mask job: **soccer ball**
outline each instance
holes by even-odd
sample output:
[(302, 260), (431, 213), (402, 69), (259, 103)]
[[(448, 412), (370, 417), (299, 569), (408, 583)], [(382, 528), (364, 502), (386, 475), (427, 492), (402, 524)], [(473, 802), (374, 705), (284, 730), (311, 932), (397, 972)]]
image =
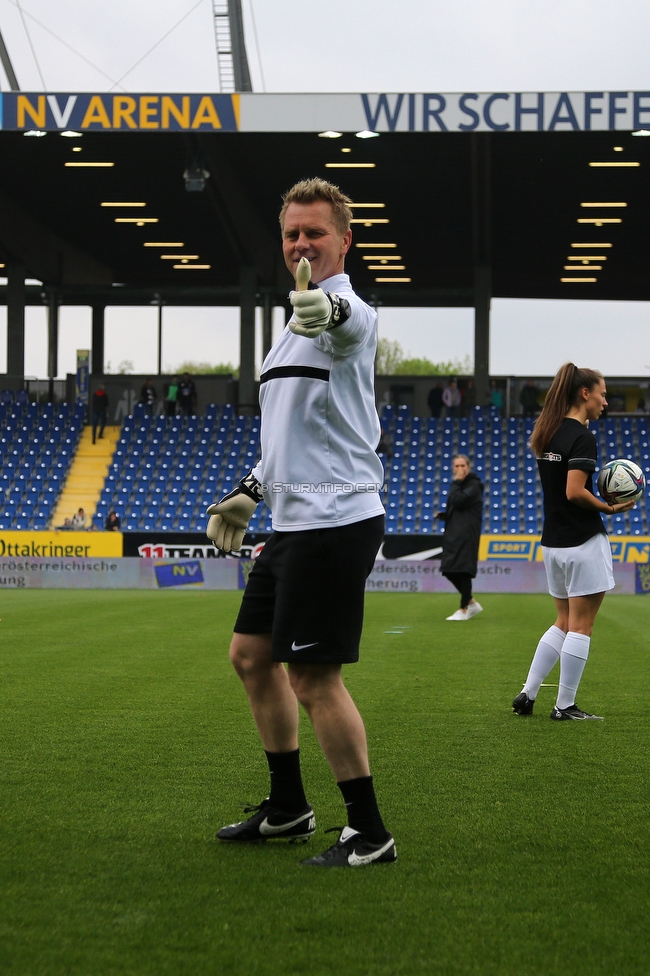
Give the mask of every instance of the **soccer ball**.
[(635, 463), (626, 459), (614, 459), (604, 465), (598, 476), (597, 483), (600, 494), (604, 500), (610, 504), (616, 504), (631, 500), (636, 501), (643, 495), (646, 485), (645, 477), (640, 467)]

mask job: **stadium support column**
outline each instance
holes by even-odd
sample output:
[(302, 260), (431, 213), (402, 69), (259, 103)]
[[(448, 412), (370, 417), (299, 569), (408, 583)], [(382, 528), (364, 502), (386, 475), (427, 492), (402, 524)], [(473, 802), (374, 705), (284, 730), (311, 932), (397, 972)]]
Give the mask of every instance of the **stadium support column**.
[(488, 402), (489, 390), (490, 311), (492, 292), (491, 246), (491, 198), (490, 133), (473, 133), (471, 148), (472, 173), (474, 296), (475, 322), (474, 341), (474, 366), (477, 403), (482, 406)]
[(254, 266), (243, 264), (240, 271), (240, 349), (239, 402), (239, 412), (244, 415), (255, 415), (258, 411), (258, 405), (255, 391), (255, 323), (257, 274)]
[(273, 310), (273, 305), (271, 293), (265, 293), (262, 310), (263, 315), (262, 322), (262, 363), (272, 346)]
[(474, 268), (474, 364), (475, 384), (478, 404), (483, 405), (488, 402), (490, 386), (489, 367), (490, 332), (491, 280), (491, 266), (478, 263)]
[(20, 381), (21, 389), (24, 383), (25, 349), (25, 302), (26, 298), (25, 275), (25, 269), (21, 262), (7, 262), (7, 375)]
[(48, 298), (48, 399), (51, 404), (54, 400), (54, 380), (58, 373), (58, 350), (59, 328), (59, 297), (56, 290), (52, 289), (49, 293)]
[(105, 320), (105, 307), (102, 305), (93, 305), (92, 308), (91, 373), (92, 376), (102, 376), (104, 372)]

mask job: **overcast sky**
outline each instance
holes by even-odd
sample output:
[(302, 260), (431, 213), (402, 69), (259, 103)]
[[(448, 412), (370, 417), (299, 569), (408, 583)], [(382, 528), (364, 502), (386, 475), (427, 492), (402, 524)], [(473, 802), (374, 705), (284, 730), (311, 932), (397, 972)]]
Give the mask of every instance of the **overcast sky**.
[[(255, 91), (277, 92), (650, 90), (650, 69), (647, 47), (650, 30), (650, 5), (644, 0), (497, 0), (487, 3), (476, 0), (331, 0), (318, 4), (304, 0), (242, 0), (248, 57)], [(19, 0), (0, 0), (0, 26), (22, 91), (219, 91), (211, 0)], [(645, 303), (519, 302), (493, 301), (491, 369), (494, 374), (549, 374), (568, 358), (608, 370), (609, 375), (650, 375), (650, 310)], [(472, 355), (472, 310), (381, 310), (380, 335), (399, 340), (406, 351), (438, 361)], [(237, 314), (230, 310), (166, 310), (164, 314), (163, 364), (171, 369), (184, 359), (238, 362)], [(155, 371), (155, 309), (111, 310), (107, 318), (107, 358), (115, 368), (122, 360), (131, 360), (137, 372)], [(60, 374), (74, 370), (74, 350), (89, 344), (89, 312), (83, 309), (61, 310)], [(42, 309), (29, 309), (26, 371), (45, 376), (45, 317)], [(0, 310), (0, 370), (5, 369), (4, 310)], [(527, 323), (525, 343), (520, 340), (522, 321)], [(9, 86), (0, 71), (2, 89)]]

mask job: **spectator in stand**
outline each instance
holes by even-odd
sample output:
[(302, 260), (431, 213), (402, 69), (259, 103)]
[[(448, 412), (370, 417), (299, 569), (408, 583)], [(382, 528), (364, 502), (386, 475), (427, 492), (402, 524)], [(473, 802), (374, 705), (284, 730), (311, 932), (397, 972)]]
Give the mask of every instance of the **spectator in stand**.
[(104, 435), (104, 431), (107, 419), (108, 402), (109, 404), (108, 396), (101, 383), (93, 395), (92, 400), (92, 443), (96, 443), (97, 430), (99, 426), (99, 438), (102, 439)]
[(73, 528), (72, 524), (72, 520), (69, 518), (65, 518), (64, 523), (54, 528), (58, 531), (69, 531)]
[(431, 412), (431, 416), (435, 418), (440, 418), (443, 406), (443, 388), (441, 382), (437, 382), (435, 386), (430, 391), (428, 395), (427, 402), (429, 408)]
[(443, 394), (443, 400), (446, 410), (446, 416), (451, 418), (459, 416), (459, 409), (461, 401), (461, 395), (457, 385), (456, 379), (450, 379), (449, 383)]
[(519, 399), (524, 417), (534, 417), (539, 408), (538, 405), (539, 390), (532, 379), (528, 379), (521, 390)]
[(461, 415), (464, 417), (470, 417), (477, 402), (476, 390), (473, 377), (470, 377), (467, 381), (465, 388), (461, 391), (462, 395)]
[(104, 527), (104, 531), (120, 531), (121, 525), (121, 520), (114, 510), (110, 510), (105, 520)]
[(140, 400), (139, 402), (143, 405), (145, 414), (154, 415), (157, 397), (157, 393), (150, 378), (148, 378), (143, 385), (141, 389)]
[(497, 381), (493, 379), (490, 383), (490, 390), (489, 405), (495, 409), (496, 414), (500, 417), (503, 411), (503, 395), (502, 390), (497, 386)]
[(177, 402), (183, 415), (190, 416), (195, 414), (197, 394), (195, 385), (188, 372), (185, 372), (182, 377), (178, 386)]
[(645, 398), (642, 396), (638, 399), (635, 413), (644, 414), (647, 412), (646, 407), (646, 403)]
[(85, 529), (86, 517), (84, 509), (80, 507), (77, 512), (72, 518), (70, 528), (76, 531)]
[(178, 407), (177, 404), (179, 381), (178, 376), (174, 376), (170, 382), (166, 387), (165, 393), (164, 410), (165, 416), (171, 417), (176, 415)]

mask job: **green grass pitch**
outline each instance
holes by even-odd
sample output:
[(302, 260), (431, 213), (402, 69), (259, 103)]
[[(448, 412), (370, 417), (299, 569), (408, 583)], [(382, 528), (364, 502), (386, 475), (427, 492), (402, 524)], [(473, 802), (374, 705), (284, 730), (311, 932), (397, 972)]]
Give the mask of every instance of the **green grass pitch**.
[(379, 800), (400, 853), (397, 865), (330, 871), (299, 867), (299, 858), (330, 845), (323, 829), (344, 823), (344, 806), (306, 721), (302, 739), (304, 778), (319, 826), (308, 848), (269, 843), (243, 849), (214, 842), (215, 828), (240, 818), (241, 805), (264, 797), (268, 776), (241, 688), (227, 661), (227, 645), (240, 594), (196, 592), (3, 592), (0, 597), (0, 756), (2, 821), (0, 851), (0, 972), (5, 976), (384, 976), (461, 976), (647, 976), (649, 932), (648, 777), (650, 599), (608, 596), (599, 615), (578, 702), (606, 718), (603, 723), (555, 723), (548, 720), (556, 689), (543, 687), (533, 718), (514, 717), (509, 704), (521, 687), (538, 637), (553, 620), (549, 597), (490, 595), (481, 598), (486, 611), (462, 628), (443, 619), (458, 605), (454, 596), (431, 594), (370, 594), (360, 664), (345, 669), (346, 680), (365, 718)]

